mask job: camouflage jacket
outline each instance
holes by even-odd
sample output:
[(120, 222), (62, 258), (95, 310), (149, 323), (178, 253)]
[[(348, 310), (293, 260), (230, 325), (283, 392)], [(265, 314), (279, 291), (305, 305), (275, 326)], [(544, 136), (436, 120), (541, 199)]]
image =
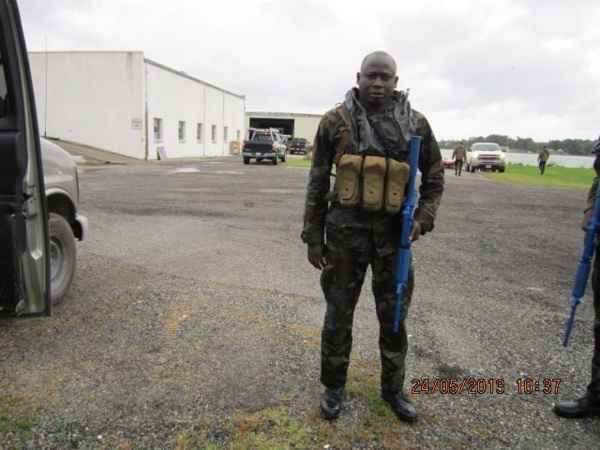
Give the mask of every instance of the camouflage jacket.
[[(301, 236), (304, 243), (311, 244), (325, 242), (325, 230), (326, 226), (351, 233), (356, 236), (356, 246), (361, 247), (361, 240), (367, 240), (369, 236), (374, 237), (375, 244), (380, 254), (390, 253), (396, 250), (396, 238), (400, 233), (400, 215), (390, 216), (382, 212), (370, 213), (357, 209), (343, 208), (337, 201), (337, 193), (331, 182), (335, 156), (344, 134), (349, 132), (337, 108), (327, 112), (321, 119), (314, 141), (313, 155), (306, 195), (303, 230)], [(412, 109), (411, 122), (414, 134), (423, 138), (419, 161), (419, 169), (421, 173), (418, 206), (413, 217), (421, 224), (423, 234), (433, 229), (437, 210), (443, 193), (444, 177), (441, 154), (432, 130), (424, 115)]]
[[(597, 189), (599, 181), (600, 173), (600, 155), (597, 155), (595, 159), (593, 167), (594, 167), (596, 175), (591, 186), (589, 191), (588, 191), (586, 211), (589, 209), (593, 209), (595, 205)], [(600, 140), (598, 145), (600, 146)]]

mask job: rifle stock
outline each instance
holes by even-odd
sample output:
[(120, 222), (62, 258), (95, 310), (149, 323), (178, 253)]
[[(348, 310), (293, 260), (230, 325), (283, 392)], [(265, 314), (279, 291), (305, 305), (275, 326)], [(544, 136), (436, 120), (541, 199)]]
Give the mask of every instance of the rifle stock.
[(409, 164), (410, 168), (406, 199), (403, 204), (401, 212), (402, 222), (401, 236), (400, 243), (397, 254), (396, 279), (397, 286), (396, 293), (396, 301), (393, 326), (393, 331), (398, 333), (401, 316), (402, 302), (402, 296), (404, 291), (407, 287), (411, 257), (411, 242), (409, 238), (413, 222), (413, 215), (417, 197), (417, 192), (415, 183), (418, 166), (421, 138), (420, 136), (412, 136), (410, 144), (410, 149)]
[(600, 183), (598, 183), (596, 194), (596, 198), (592, 217), (588, 223), (585, 237), (583, 254), (577, 266), (572, 293), (571, 310), (563, 342), (565, 348), (568, 344), (569, 338), (573, 328), (576, 310), (581, 298), (584, 295), (591, 268), (591, 262), (594, 254), (595, 240), (598, 229), (600, 225)]

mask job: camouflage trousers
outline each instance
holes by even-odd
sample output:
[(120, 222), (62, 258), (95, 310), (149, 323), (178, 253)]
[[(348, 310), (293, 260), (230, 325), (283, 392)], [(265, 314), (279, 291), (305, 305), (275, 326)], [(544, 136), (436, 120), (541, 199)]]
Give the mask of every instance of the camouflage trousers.
[(594, 347), (591, 366), (591, 380), (587, 387), (587, 394), (589, 398), (595, 402), (600, 403), (600, 257), (598, 257), (600, 251), (600, 247), (596, 247), (596, 255), (594, 262), (592, 276), (592, 281), (594, 305), (595, 317), (593, 332), (594, 334)]
[(376, 304), (376, 311), (379, 324), (379, 345), (381, 360), (381, 390), (394, 390), (402, 389), (405, 377), (405, 363), (408, 347), (406, 320), (414, 286), (414, 275), (412, 265), (409, 272), (408, 289), (404, 290), (402, 302), (402, 315), (398, 332), (393, 332), (393, 323), (396, 300), (396, 253), (380, 257), (373, 247), (360, 254), (327, 244), (327, 264), (321, 275), (321, 283), (327, 306), (322, 332), (321, 355), (321, 382), (327, 387), (342, 387), (346, 385), (352, 342), (353, 318), (368, 266), (372, 268), (372, 289)]

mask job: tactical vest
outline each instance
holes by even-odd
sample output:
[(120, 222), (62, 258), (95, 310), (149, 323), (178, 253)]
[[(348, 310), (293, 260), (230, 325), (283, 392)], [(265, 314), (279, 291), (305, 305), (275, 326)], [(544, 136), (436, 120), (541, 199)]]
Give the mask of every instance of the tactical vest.
[(342, 206), (353, 208), (360, 208), (369, 212), (375, 212), (382, 211), (388, 214), (395, 214), (399, 212), (403, 203), (405, 186), (409, 179), (410, 170), (409, 165), (405, 162), (408, 158), (408, 153), (402, 156), (402, 152), (397, 152), (394, 158), (382, 156), (352, 154), (349, 152), (352, 142), (351, 127), (346, 108), (344, 104), (336, 105), (336, 110), (344, 124), (333, 161), (337, 168), (336, 184), (338, 189), (338, 199)]

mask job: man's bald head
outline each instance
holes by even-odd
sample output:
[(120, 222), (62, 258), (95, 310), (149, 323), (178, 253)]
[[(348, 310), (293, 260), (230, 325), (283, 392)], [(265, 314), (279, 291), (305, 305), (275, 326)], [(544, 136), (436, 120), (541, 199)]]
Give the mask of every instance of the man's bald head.
[(388, 53), (382, 51), (378, 51), (369, 54), (363, 60), (360, 71), (357, 75), (357, 82), (359, 94), (362, 101), (371, 111), (382, 112), (389, 104), (398, 80), (396, 73), (396, 64), (394, 60)]
[(394, 75), (396, 74), (397, 70), (396, 62), (392, 56), (386, 52), (382, 51), (375, 51), (365, 56), (362, 62), (361, 67), (361, 73), (373, 58), (377, 58), (388, 59), (394, 70)]

